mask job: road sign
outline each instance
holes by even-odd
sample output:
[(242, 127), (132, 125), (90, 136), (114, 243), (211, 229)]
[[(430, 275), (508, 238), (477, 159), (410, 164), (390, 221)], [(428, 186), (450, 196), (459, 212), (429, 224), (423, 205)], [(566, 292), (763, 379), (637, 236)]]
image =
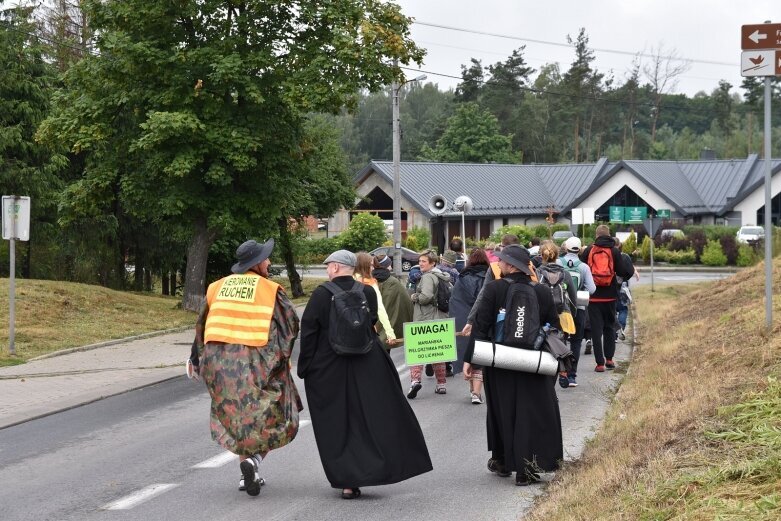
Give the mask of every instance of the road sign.
[(595, 208), (573, 208), (571, 213), (573, 225), (588, 224), (593, 224), (595, 221)]
[(781, 49), (781, 24), (776, 23), (774, 24), (761, 24), (743, 25), (741, 28), (741, 50), (768, 49)]
[(656, 216), (662, 218), (668, 218), (668, 220), (671, 216), (671, 210), (669, 209), (657, 209), (656, 212)]
[(781, 50), (757, 50), (755, 51), (743, 51), (741, 57), (741, 75), (745, 77), (760, 76), (777, 76), (781, 75)]
[(625, 214), (625, 207), (619, 206), (609, 206), (609, 222), (614, 223), (623, 223)]
[(2, 196), (2, 238), (6, 240), (12, 240), (29, 241), (30, 217), (30, 197), (6, 196)]

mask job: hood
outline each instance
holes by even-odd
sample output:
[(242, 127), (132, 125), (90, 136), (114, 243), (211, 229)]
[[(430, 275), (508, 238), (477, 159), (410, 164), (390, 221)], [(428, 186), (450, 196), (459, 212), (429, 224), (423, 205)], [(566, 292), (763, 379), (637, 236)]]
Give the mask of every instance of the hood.
[(598, 246), (605, 247), (613, 247), (615, 246), (615, 242), (613, 238), (609, 236), (603, 236), (596, 238), (596, 239), (593, 244)]
[(372, 277), (376, 279), (379, 282), (383, 282), (387, 280), (391, 275), (391, 273), (388, 269), (379, 268), (372, 271)]
[(450, 282), (451, 278), (450, 274), (442, 271), (437, 267), (434, 267), (427, 273), (432, 274), (441, 280), (445, 281), (446, 282)]
[(473, 266), (468, 266), (462, 271), (460, 275), (463, 276), (470, 274), (484, 275), (489, 266), (485, 265), (475, 265)]

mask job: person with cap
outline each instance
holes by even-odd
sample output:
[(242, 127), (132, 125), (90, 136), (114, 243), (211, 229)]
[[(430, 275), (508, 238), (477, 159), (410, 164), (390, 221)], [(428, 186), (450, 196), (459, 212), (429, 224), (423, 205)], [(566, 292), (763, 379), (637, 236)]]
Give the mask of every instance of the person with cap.
[[(484, 387), (487, 409), (487, 427), (488, 447), (492, 454), (488, 462), (488, 470), (504, 478), (516, 471), (516, 485), (526, 485), (540, 480), (539, 472), (550, 472), (557, 469), (563, 456), (561, 424), (558, 402), (554, 386), (555, 377), (485, 366), (483, 370)], [(507, 305), (507, 296), (512, 284), (530, 284), (537, 298), (536, 309), (506, 310), (507, 316), (538, 313), (539, 323), (559, 327), (558, 317), (551, 292), (541, 284), (532, 284), (529, 251), (518, 245), (508, 245), (499, 254), (502, 278), (487, 283), (484, 288), (482, 300), (478, 301), (473, 333), (476, 340), (496, 341), (495, 328), (497, 313)], [(469, 376), (473, 369), (471, 364), (474, 347), (472, 342), (464, 355), (464, 375)]]
[[(400, 340), (403, 336), (403, 323), (412, 321), (413, 315), (413, 306), (406, 289), (401, 281), (391, 274), (392, 257), (385, 255), (378, 255), (373, 258), (373, 268), (371, 275), (377, 282), (389, 319), (397, 340), (394, 345), (385, 344), (387, 350), (400, 344)], [(380, 339), (383, 340), (383, 332), (380, 332)]]
[(330, 328), (334, 294), (326, 282), (314, 290), (302, 316), (300, 353), (297, 368), (298, 375), (304, 382), (316, 442), (326, 477), (333, 488), (341, 489), (341, 497), (348, 500), (361, 497), (361, 487), (384, 485), (399, 482), (432, 470), (431, 461), (421, 428), (410, 405), (404, 397), (399, 376), (390, 357), (381, 344), (372, 324), (377, 321), (377, 299), (375, 291), (370, 287), (356, 282), (353, 278), (357, 256), (346, 250), (337, 250), (325, 260), (329, 281), (344, 291), (361, 291), (369, 317), (366, 334), (375, 339), (366, 353), (348, 356), (337, 353), (331, 343)]
[(256, 497), (265, 481), (259, 476), (259, 466), (268, 453), (291, 442), (299, 430), (299, 412), (304, 408), (290, 371), (290, 359), (299, 328), (299, 320), (294, 307), (281, 286), (268, 278), (269, 257), (275, 242), (271, 239), (262, 244), (250, 239), (240, 245), (236, 252), (237, 262), (230, 270), (234, 273), (210, 284), (196, 324), (196, 333), (189, 362), (194, 370), (204, 381), (211, 397), (211, 437), (229, 451), (239, 456), (241, 475), (239, 488)]
[[(596, 289), (590, 269), (587, 263), (581, 261), (578, 257), (582, 244), (579, 238), (573, 236), (564, 241), (563, 246), (566, 253), (556, 261), (570, 274), (577, 291), (588, 291), (589, 295), (593, 294)], [(577, 310), (574, 316), (576, 330), (575, 334), (569, 337), (571, 350), (574, 356), (572, 367), (568, 373), (568, 383), (570, 388), (577, 387), (577, 369), (582, 343), (585, 337), (587, 318), (587, 303), (577, 306)]]

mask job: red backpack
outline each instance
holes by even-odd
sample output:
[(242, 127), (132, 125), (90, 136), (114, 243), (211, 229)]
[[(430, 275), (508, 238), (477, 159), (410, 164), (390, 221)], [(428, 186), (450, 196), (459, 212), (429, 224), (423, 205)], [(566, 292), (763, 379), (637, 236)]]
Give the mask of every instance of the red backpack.
[(588, 257), (588, 264), (591, 270), (594, 282), (596, 286), (610, 286), (615, 276), (614, 261), (612, 248), (592, 245)]

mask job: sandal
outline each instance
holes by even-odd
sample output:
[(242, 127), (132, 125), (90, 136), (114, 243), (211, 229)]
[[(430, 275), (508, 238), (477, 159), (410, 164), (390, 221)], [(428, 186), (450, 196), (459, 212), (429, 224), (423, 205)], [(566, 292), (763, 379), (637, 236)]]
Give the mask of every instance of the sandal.
[(361, 491), (359, 488), (355, 487), (351, 489), (350, 488), (351, 492), (346, 492), (347, 489), (343, 490), (341, 495), (342, 499), (349, 500), (355, 499), (360, 497), (361, 495)]

